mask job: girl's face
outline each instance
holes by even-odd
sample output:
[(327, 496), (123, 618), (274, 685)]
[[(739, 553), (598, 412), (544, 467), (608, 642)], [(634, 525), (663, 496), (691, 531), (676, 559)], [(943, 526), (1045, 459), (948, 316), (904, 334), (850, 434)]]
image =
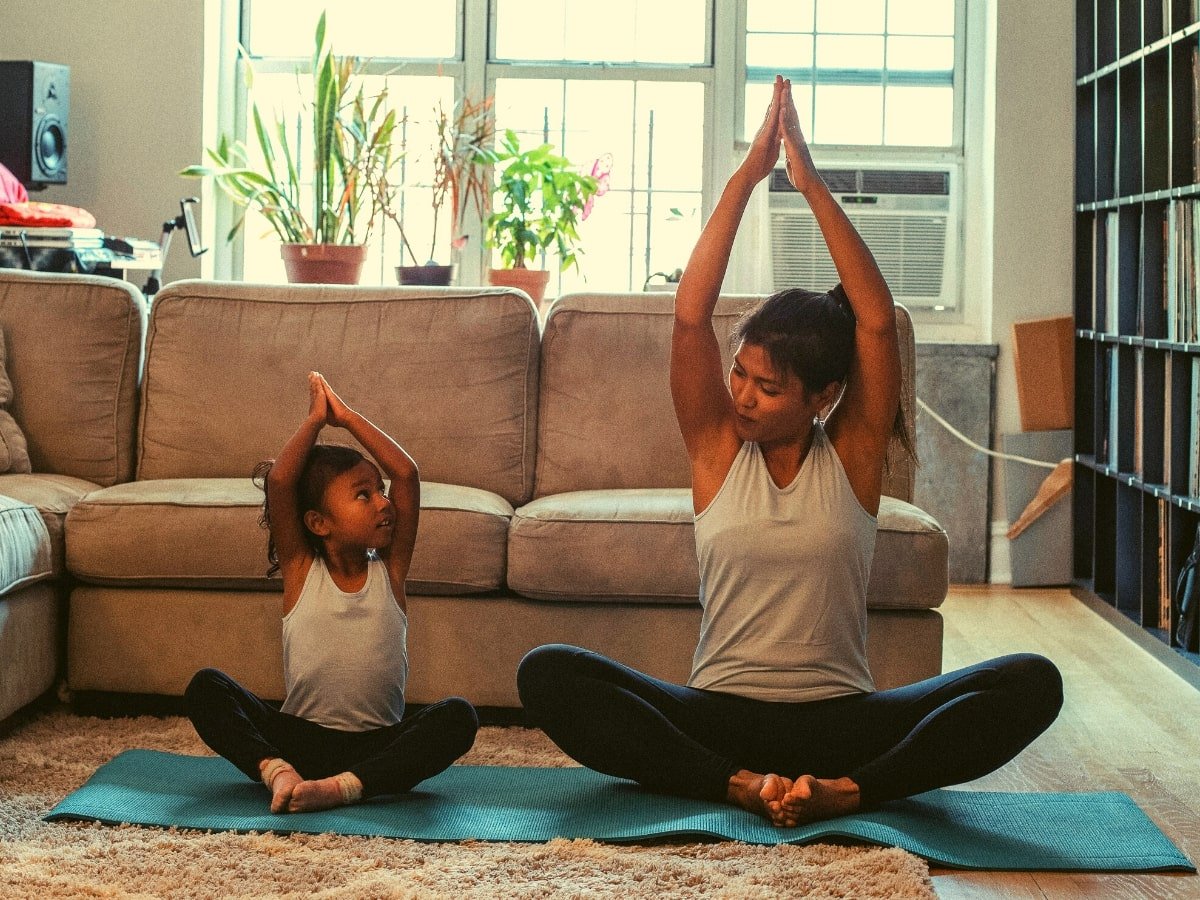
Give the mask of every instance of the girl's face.
[(764, 348), (756, 344), (742, 343), (735, 354), (729, 374), (729, 388), (736, 416), (736, 428), (739, 439), (764, 445), (797, 439), (805, 430), (822, 407), (821, 394), (813, 394), (806, 390), (800, 379), (791, 372), (777, 370)]
[(384, 490), (384, 483), (378, 470), (374, 464), (364, 459), (352, 468), (334, 477), (325, 488), (318, 526), (313, 530), (327, 542), (346, 547), (381, 548), (391, 544), (395, 521), (393, 505)]

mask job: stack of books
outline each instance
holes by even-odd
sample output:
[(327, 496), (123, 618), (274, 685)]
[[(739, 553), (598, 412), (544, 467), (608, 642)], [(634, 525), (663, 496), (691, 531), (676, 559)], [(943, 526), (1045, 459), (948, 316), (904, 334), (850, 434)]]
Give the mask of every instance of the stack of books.
[(0, 247), (25, 247), (31, 249), (45, 248), (71, 250), (87, 250), (98, 249), (103, 246), (104, 234), (97, 228), (55, 227), (35, 227), (11, 225), (0, 225)]

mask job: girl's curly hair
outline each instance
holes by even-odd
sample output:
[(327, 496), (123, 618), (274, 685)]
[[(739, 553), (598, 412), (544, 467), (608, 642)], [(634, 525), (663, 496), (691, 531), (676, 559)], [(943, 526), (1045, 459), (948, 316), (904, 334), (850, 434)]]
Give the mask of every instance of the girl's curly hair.
[[(326, 489), (335, 477), (353, 468), (365, 459), (362, 453), (353, 448), (340, 445), (317, 444), (312, 447), (307, 456), (297, 484), (297, 507), (302, 520), (304, 536), (315, 555), (322, 556), (324, 548), (321, 539), (303, 524), (303, 515), (310, 510), (320, 510)], [(271, 525), (269, 492), (267, 488), (267, 478), (275, 463), (272, 458), (258, 463), (251, 473), (252, 482), (265, 493), (258, 524), (270, 532)], [(273, 577), (279, 573), (280, 567), (277, 549), (273, 537), (269, 537), (267, 557), (270, 564), (266, 577)]]

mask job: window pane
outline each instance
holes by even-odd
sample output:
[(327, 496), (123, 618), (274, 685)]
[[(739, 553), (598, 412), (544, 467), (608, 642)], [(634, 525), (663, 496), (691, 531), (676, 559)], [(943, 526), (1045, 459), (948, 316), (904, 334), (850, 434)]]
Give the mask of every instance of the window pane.
[(322, 11), (327, 12), (327, 36), (337, 54), (373, 57), (400, 57), (426, 59), (452, 58), (456, 56), (457, 19), (456, 0), (421, 0), (419, 15), (414, 15), (410, 4), (378, 0), (341, 0), (336, 5), (324, 0), (255, 0), (250, 6), (248, 49), (256, 56), (311, 58), (315, 29)]
[(888, 32), (895, 34), (954, 35), (954, 0), (888, 0)]
[[(744, 132), (743, 136), (746, 141), (751, 141), (760, 126), (771, 99), (773, 89), (771, 84), (747, 83), (745, 90), (744, 125)], [(812, 105), (813, 93), (811, 85), (793, 82), (792, 93), (802, 131), (807, 138), (812, 139)]]
[(809, 68), (813, 65), (813, 38), (811, 34), (749, 34), (747, 38), (747, 66), (780, 70), (786, 69)]
[(751, 31), (770, 32), (775, 31), (812, 32), (814, 25), (814, 0), (751, 0), (747, 0), (747, 29)]
[(817, 28), (819, 32), (858, 34), (882, 34), (884, 30), (884, 20), (885, 0), (857, 0), (850, 2), (843, 0), (817, 0)]
[(885, 144), (892, 146), (948, 146), (952, 144), (953, 126), (953, 89), (949, 87), (925, 87), (889, 86), (887, 90), (885, 122)]
[(887, 54), (887, 65), (889, 70), (939, 71), (952, 72), (954, 67), (954, 38), (930, 37), (892, 37), (888, 39)]
[[(639, 290), (647, 276), (647, 221), (654, 258), (665, 257), (661, 265), (682, 266), (684, 262), (667, 263), (698, 237), (703, 167), (704, 86), (698, 83), (532, 79), (499, 79), (496, 83), (497, 129), (511, 127), (522, 132), (522, 147), (542, 141), (542, 121), (552, 122), (548, 140), (581, 171), (608, 171), (608, 192), (594, 200), (592, 211), (580, 228), (580, 272), (572, 271), (552, 279), (548, 294), (586, 289)], [(550, 253), (544, 265), (555, 272), (558, 264)]]
[(817, 66), (823, 69), (882, 69), (884, 61), (883, 56), (884, 45), (882, 37), (864, 36), (819, 35), (817, 39)]
[(844, 144), (880, 144), (882, 136), (883, 87), (867, 86), (817, 85), (813, 143)]
[(505, 60), (605, 62), (614, 63), (705, 63), (705, 0), (663, 0), (653, 3), (624, 0), (543, 0), (532, 13), (527, 0), (497, 0), (495, 58)]

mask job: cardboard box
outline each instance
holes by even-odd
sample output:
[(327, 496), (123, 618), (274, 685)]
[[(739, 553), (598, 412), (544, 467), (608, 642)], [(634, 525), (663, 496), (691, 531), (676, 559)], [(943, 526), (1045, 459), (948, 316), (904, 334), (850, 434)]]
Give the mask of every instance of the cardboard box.
[(1022, 432), (1069, 429), (1073, 428), (1074, 388), (1074, 323), (1072, 317), (1057, 317), (1012, 323), (1013, 350), (1019, 410)]

